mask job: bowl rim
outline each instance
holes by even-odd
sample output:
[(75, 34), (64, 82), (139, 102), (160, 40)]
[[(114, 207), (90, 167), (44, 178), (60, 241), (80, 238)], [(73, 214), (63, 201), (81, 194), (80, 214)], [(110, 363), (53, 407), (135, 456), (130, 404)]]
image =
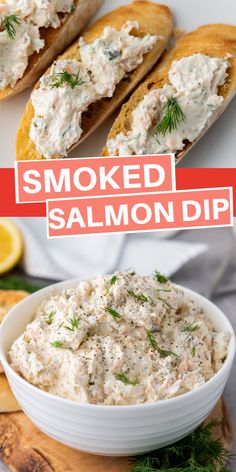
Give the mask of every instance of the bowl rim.
[(31, 300), (39, 297), (37, 304), (43, 299), (43, 293), (48, 294), (54, 290), (63, 289), (70, 285), (75, 285), (82, 281), (82, 278), (72, 278), (49, 285), (31, 294), (11, 309), (2, 322), (0, 326), (0, 362), (2, 363), (5, 373), (10, 376), (31, 392), (43, 398), (53, 400), (62, 405), (74, 406), (74, 408), (82, 408), (85, 410), (117, 411), (118, 412), (130, 410), (135, 411), (146, 410), (163, 407), (165, 405), (169, 406), (176, 403), (176, 407), (189, 398), (196, 396), (200, 393), (208, 390), (209, 387), (220, 379), (229, 368), (230, 371), (234, 360), (236, 349), (236, 338), (234, 330), (230, 321), (220, 308), (207, 298), (199, 293), (181, 285), (175, 284), (178, 288), (182, 289), (187, 296), (201, 300), (206, 303), (220, 315), (224, 322), (228, 325), (228, 329), (232, 335), (229, 344), (229, 352), (222, 368), (210, 378), (207, 382), (196, 389), (172, 398), (150, 403), (123, 405), (110, 405), (86, 403), (77, 403), (76, 401), (64, 398), (45, 391), (35, 386), (22, 377), (13, 369), (8, 361), (6, 354), (3, 350), (1, 344), (1, 338), (3, 329), (7, 326), (8, 322), (15, 314), (20, 306), (25, 305)]

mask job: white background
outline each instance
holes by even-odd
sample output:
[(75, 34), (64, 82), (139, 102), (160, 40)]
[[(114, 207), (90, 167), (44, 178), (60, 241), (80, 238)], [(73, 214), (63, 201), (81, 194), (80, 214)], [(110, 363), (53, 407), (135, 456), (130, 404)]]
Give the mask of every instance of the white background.
[[(236, 146), (236, 131), (235, 127), (236, 119), (236, 97), (223, 115), (205, 136), (201, 140), (189, 154), (180, 165), (183, 167), (236, 167), (236, 162), (235, 148)], [(175, 21), (175, 26), (183, 28), (188, 31), (204, 24), (211, 23), (232, 23), (236, 24), (236, 0), (167, 0), (162, 2), (170, 6), (173, 10)], [(0, 167), (12, 167), (15, 154), (15, 134), (27, 100), (30, 94), (29, 90), (20, 95), (0, 105)], [(71, 157), (78, 157), (99, 155), (104, 144), (109, 130), (114, 120), (114, 116), (85, 142), (71, 154)], [(100, 16), (106, 12), (121, 5), (130, 3), (130, 0), (105, 0), (97, 16)]]

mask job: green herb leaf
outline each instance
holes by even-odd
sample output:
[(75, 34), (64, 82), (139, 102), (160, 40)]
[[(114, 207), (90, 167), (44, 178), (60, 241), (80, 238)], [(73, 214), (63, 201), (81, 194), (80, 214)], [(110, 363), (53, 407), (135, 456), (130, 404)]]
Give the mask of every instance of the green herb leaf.
[(64, 343), (60, 341), (55, 341), (50, 343), (52, 347), (57, 348), (62, 348), (64, 347)]
[(199, 325), (198, 325), (194, 323), (189, 323), (191, 324), (188, 324), (181, 329), (181, 332), (190, 333), (197, 331), (199, 329)]
[(170, 356), (179, 357), (177, 354), (171, 351), (165, 350), (161, 348), (160, 347), (157, 342), (155, 337), (152, 331), (147, 330), (147, 337), (151, 344), (154, 349), (158, 351), (162, 358), (163, 357), (168, 357)]
[(168, 131), (170, 134), (173, 130), (177, 129), (178, 125), (183, 121), (185, 121), (186, 118), (184, 113), (179, 105), (175, 97), (169, 97), (165, 106), (163, 109), (164, 116), (156, 127), (154, 134), (158, 136), (158, 134), (162, 134), (164, 137)]
[(230, 470), (225, 466), (226, 462), (230, 459), (230, 455), (229, 451), (225, 449), (220, 441), (214, 438), (212, 432), (214, 425), (213, 423), (206, 425), (202, 425), (189, 435), (176, 443), (146, 454), (139, 458), (133, 458), (134, 462), (130, 472), (217, 472), (229, 472)]
[(143, 294), (137, 294), (130, 290), (128, 291), (128, 295), (138, 301), (143, 302), (149, 302), (148, 298)]
[(77, 329), (78, 329), (80, 319), (81, 318), (73, 316), (75, 317), (69, 319), (68, 322), (69, 322), (69, 326), (65, 325), (63, 325), (65, 329), (66, 329), (73, 332)]
[(114, 283), (116, 283), (118, 279), (116, 275), (114, 275), (109, 279), (104, 282), (108, 285), (108, 287), (105, 293), (105, 297), (108, 294), (112, 286), (116, 284)]
[(16, 31), (15, 26), (20, 24), (21, 21), (19, 17), (13, 14), (11, 15), (6, 15), (3, 22), (4, 28), (6, 31), (10, 39), (14, 39), (16, 34)]
[(27, 282), (24, 278), (23, 278), (19, 276), (12, 275), (1, 278), (0, 279), (0, 289), (5, 290), (24, 290), (30, 293), (34, 293), (34, 292), (39, 290), (44, 287), (39, 285), (35, 285)]
[(56, 313), (56, 310), (53, 310), (47, 314), (46, 323), (49, 325), (51, 325), (53, 321), (54, 317)]
[(69, 86), (73, 89), (78, 86), (82, 86), (85, 82), (80, 76), (80, 68), (77, 73), (78, 74), (69, 73), (65, 67), (60, 73), (55, 73), (51, 75), (51, 80), (50, 87), (53, 88), (58, 88), (65, 84)]
[(164, 284), (168, 282), (169, 280), (166, 276), (162, 274), (158, 271), (157, 272), (156, 270), (155, 275), (156, 278), (159, 283)]
[(113, 286), (117, 281), (118, 280), (116, 275), (113, 275), (109, 280), (105, 281), (105, 283), (111, 286)]
[(127, 376), (122, 372), (119, 373), (115, 375), (116, 379), (122, 382), (126, 385), (130, 385), (135, 386), (140, 382), (134, 381), (129, 380)]
[(196, 353), (196, 346), (193, 346), (191, 350), (191, 353), (192, 357), (195, 357)]
[(118, 321), (122, 319), (122, 316), (115, 310), (109, 307), (107, 307), (106, 306), (105, 311), (110, 314), (115, 321)]

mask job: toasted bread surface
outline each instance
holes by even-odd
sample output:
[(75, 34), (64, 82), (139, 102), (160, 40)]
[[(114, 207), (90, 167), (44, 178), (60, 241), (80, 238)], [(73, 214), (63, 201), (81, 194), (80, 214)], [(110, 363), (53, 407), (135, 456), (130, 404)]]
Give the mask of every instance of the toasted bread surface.
[[(230, 101), (234, 96), (236, 89), (236, 26), (220, 24), (212, 24), (203, 26), (194, 31), (183, 36), (178, 42), (175, 48), (164, 55), (162, 59), (154, 70), (138, 88), (134, 93), (126, 104), (124, 104), (108, 136), (108, 140), (114, 138), (120, 133), (126, 134), (130, 131), (132, 122), (132, 114), (142, 100), (144, 96), (152, 90), (162, 88), (165, 84), (169, 84), (169, 79), (168, 74), (173, 61), (198, 53), (204, 54), (213, 57), (223, 58), (227, 57), (230, 64), (227, 72), (228, 76), (223, 86), (219, 87), (219, 94), (223, 96), (226, 102)], [(193, 143), (186, 142), (184, 150), (176, 153), (176, 161), (180, 160), (190, 149), (197, 141)], [(107, 147), (103, 147), (102, 156), (108, 156), (109, 152)]]
[(0, 323), (1, 323), (3, 319), (13, 306), (15, 305), (28, 296), (28, 292), (23, 291), (19, 290), (0, 290)]
[[(0, 323), (2, 322), (4, 318), (11, 309), (15, 305), (21, 301), (28, 296), (28, 292), (23, 291), (19, 290), (0, 290)], [(0, 373), (4, 372), (3, 371), (2, 367), (0, 362)]]
[[(163, 39), (159, 40), (149, 53), (145, 55), (143, 63), (132, 72), (118, 85), (112, 98), (108, 99), (102, 99), (90, 106), (87, 112), (83, 113), (82, 124), (83, 134), (79, 141), (70, 150), (74, 148), (91, 134), (126, 98), (140, 82), (156, 63), (166, 47), (173, 28), (171, 11), (166, 6), (140, 0), (128, 5), (121, 7), (116, 10), (109, 13), (95, 22), (88, 30), (83, 33), (84, 40), (89, 43), (100, 37), (105, 27), (109, 25), (121, 30), (126, 21), (136, 21), (140, 24), (139, 36), (143, 36), (148, 34), (161, 36)], [(19, 160), (43, 159), (43, 157), (37, 150), (34, 143), (29, 136), (31, 122), (34, 116), (34, 109), (30, 100), (27, 105), (18, 130), (16, 144), (16, 158)], [(80, 59), (80, 53), (78, 43), (77, 42), (58, 58), (61, 59)], [(52, 156), (56, 158), (61, 156)]]

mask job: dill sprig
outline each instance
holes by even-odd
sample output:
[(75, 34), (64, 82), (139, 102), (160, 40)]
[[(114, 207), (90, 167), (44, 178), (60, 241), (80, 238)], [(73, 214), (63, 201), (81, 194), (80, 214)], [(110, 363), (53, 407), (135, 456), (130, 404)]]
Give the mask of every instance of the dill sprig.
[(155, 274), (156, 279), (159, 283), (164, 284), (168, 282), (169, 280), (169, 278), (168, 278), (164, 275), (158, 271), (156, 271)]
[(230, 454), (228, 450), (224, 448), (220, 440), (214, 439), (212, 432), (215, 425), (213, 422), (207, 425), (202, 425), (189, 435), (176, 443), (144, 455), (138, 459), (134, 459), (135, 463), (132, 466), (130, 472), (212, 472), (231, 472), (225, 465), (230, 458)]
[(69, 319), (68, 322), (69, 322), (69, 326), (67, 325), (63, 325), (64, 328), (72, 332), (73, 332), (77, 329), (78, 329), (80, 319), (81, 318), (73, 316), (75, 317)]
[(115, 321), (118, 321), (122, 319), (122, 317), (115, 309), (108, 307), (107, 308), (106, 306), (105, 311), (110, 314)]
[(82, 86), (85, 82), (80, 76), (80, 68), (76, 74), (68, 72), (66, 68), (65, 68), (61, 71), (63, 72), (53, 73), (51, 76), (51, 80), (50, 87), (53, 88), (58, 88), (65, 84), (69, 86), (73, 89), (78, 86)]
[(134, 386), (138, 385), (139, 382), (135, 381), (131, 381), (123, 372), (121, 372), (115, 375), (116, 379), (120, 381), (126, 385), (130, 385)]
[(154, 335), (152, 331), (147, 330), (147, 337), (151, 344), (154, 349), (158, 351), (162, 358), (163, 357), (168, 357), (170, 356), (179, 357), (177, 354), (171, 351), (162, 349), (158, 344)]
[(56, 310), (53, 310), (47, 314), (47, 316), (46, 320), (45, 320), (48, 325), (51, 325), (53, 321), (54, 317), (56, 313)]
[(118, 279), (116, 275), (114, 275), (109, 279), (104, 282), (108, 285), (108, 287), (105, 293), (105, 297), (108, 294), (112, 286), (116, 284), (114, 283), (116, 283)]
[(170, 134), (173, 130), (177, 129), (178, 125), (183, 121), (185, 121), (186, 118), (184, 113), (179, 105), (175, 97), (169, 97), (166, 104), (163, 109), (163, 117), (159, 123), (156, 127), (154, 133), (155, 135), (162, 134), (164, 137), (168, 131)]
[(128, 291), (128, 295), (138, 301), (143, 302), (149, 302), (148, 298), (143, 294), (137, 294), (130, 290)]
[(44, 288), (40, 285), (35, 285), (26, 281), (25, 279), (19, 276), (14, 275), (10, 275), (4, 277), (0, 279), (0, 289), (7, 290), (24, 290), (30, 293), (33, 293), (42, 288)]
[(62, 348), (64, 347), (64, 343), (61, 341), (55, 341), (50, 343), (52, 347), (57, 348)]
[(192, 333), (198, 330), (199, 329), (199, 325), (198, 325), (193, 322), (194, 323), (190, 323), (184, 326), (181, 330), (181, 332), (190, 333)]
[(196, 346), (193, 346), (191, 350), (191, 353), (192, 357), (195, 357), (196, 353)]
[(20, 24), (21, 21), (19, 17), (13, 14), (11, 15), (6, 15), (3, 22), (4, 28), (6, 31), (10, 39), (14, 39), (16, 34), (16, 31), (15, 26)]

